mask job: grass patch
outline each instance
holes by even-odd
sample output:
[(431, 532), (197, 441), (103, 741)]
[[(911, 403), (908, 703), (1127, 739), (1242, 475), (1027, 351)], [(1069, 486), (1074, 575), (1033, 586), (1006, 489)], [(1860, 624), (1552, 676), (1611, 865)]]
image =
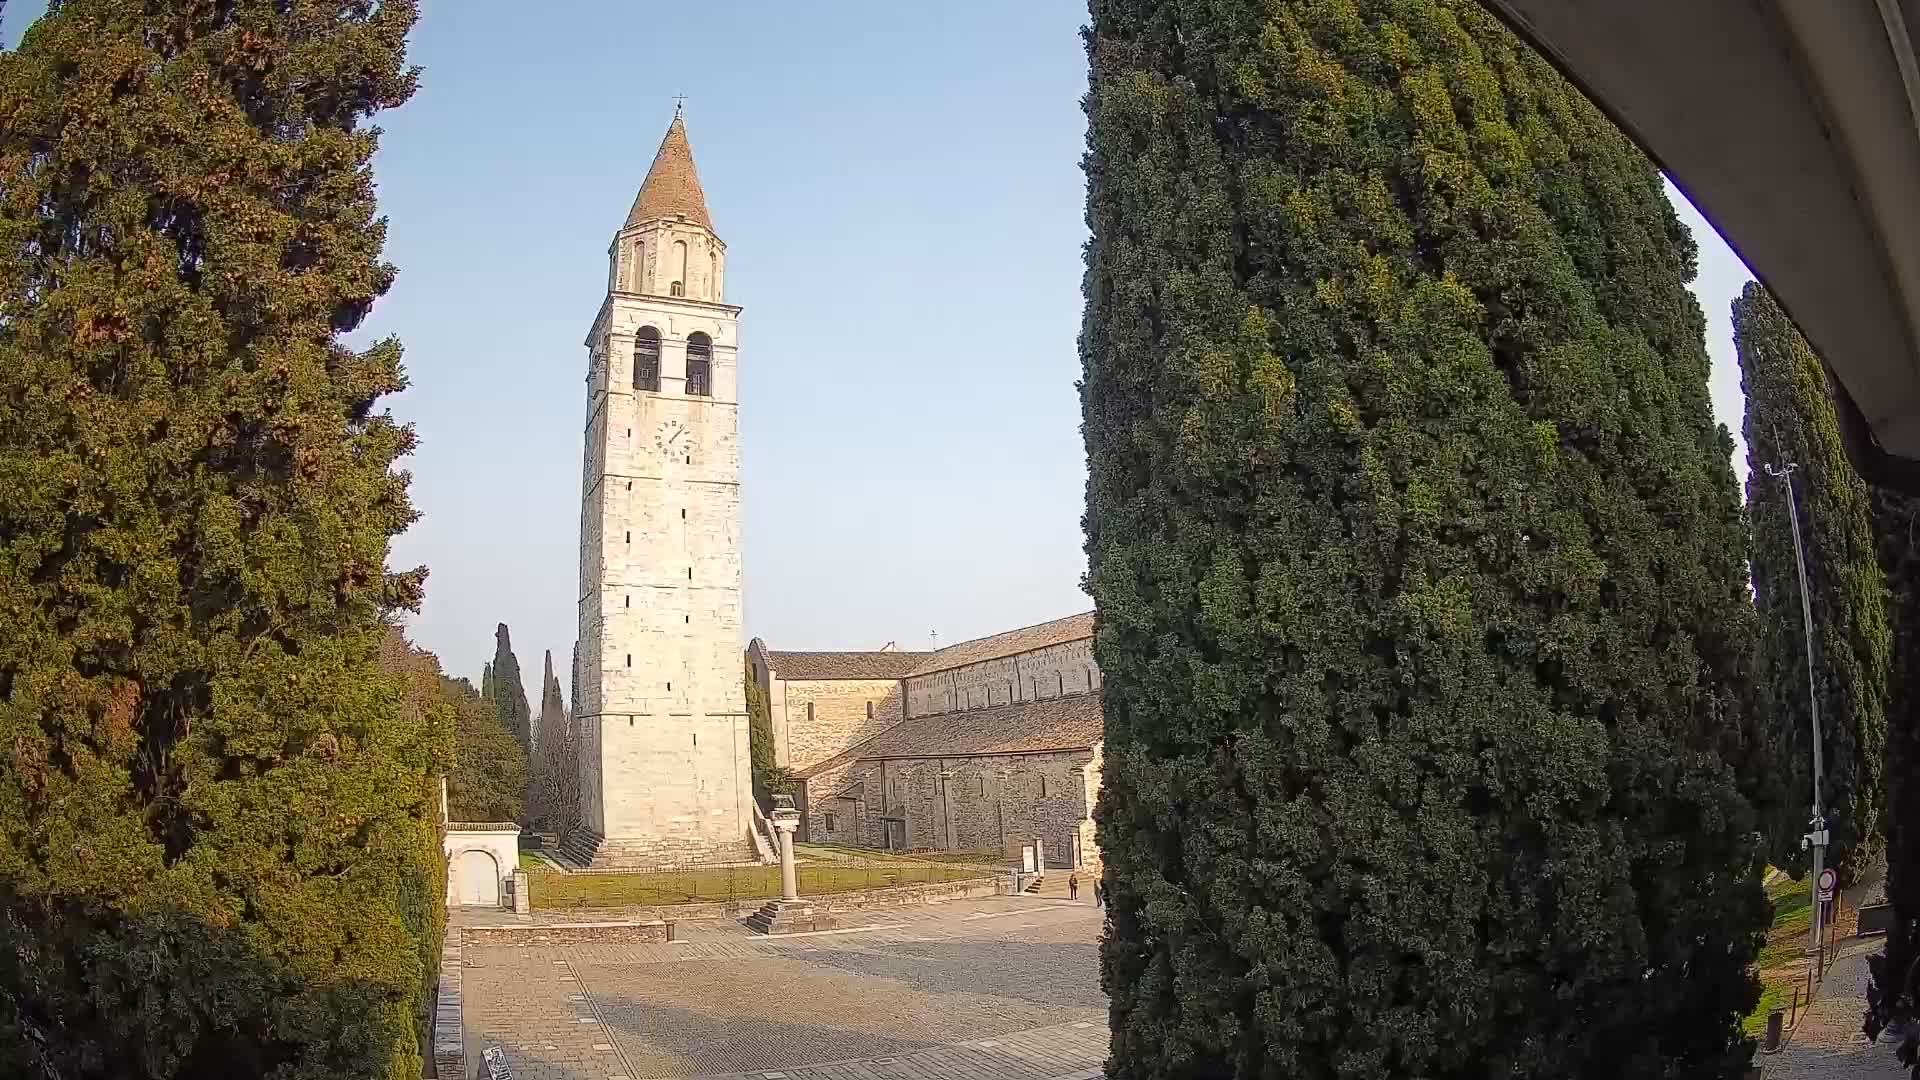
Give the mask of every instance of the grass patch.
[(1747, 1035), (1756, 1036), (1764, 1033), (1767, 1017), (1774, 1007), (1787, 1007), (1794, 983), (1790, 980), (1763, 980), (1760, 998), (1756, 1008), (1743, 1020), (1743, 1030)]
[[(597, 908), (772, 899), (780, 895), (780, 875), (778, 866), (740, 866), (646, 873), (566, 873), (545, 869), (529, 873), (531, 905), (542, 909)], [(981, 877), (975, 868), (926, 862), (870, 860), (856, 863), (824, 862), (797, 866), (799, 892), (804, 896), (817, 896), (897, 885), (939, 883)]]
[(551, 869), (550, 864), (531, 851), (523, 849), (518, 851), (518, 864), (520, 869), (531, 871)]
[(1749, 1035), (1763, 1032), (1768, 1013), (1775, 1007), (1788, 1005), (1795, 986), (1802, 977), (1812, 910), (1812, 881), (1810, 876), (1800, 881), (1784, 878), (1767, 888), (1766, 892), (1773, 905), (1773, 918), (1757, 960), (1761, 985), (1761, 996), (1755, 1008), (1743, 1021), (1743, 1028)]

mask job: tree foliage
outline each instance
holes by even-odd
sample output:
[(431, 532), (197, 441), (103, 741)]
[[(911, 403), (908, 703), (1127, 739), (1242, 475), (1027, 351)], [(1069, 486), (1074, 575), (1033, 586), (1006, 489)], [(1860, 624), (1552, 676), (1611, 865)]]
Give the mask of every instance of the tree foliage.
[(1887, 772), (1886, 895), (1895, 915), (1882, 952), (1870, 958), (1871, 984), (1865, 1029), (1874, 1038), (1890, 1023), (1904, 1029), (1896, 1051), (1909, 1066), (1920, 1062), (1920, 499), (1883, 488), (1872, 489), (1872, 500), (1880, 563), (1889, 593), (1889, 626), (1891, 637), (1885, 759)]
[(1792, 462), (1814, 630), (1814, 675), (1822, 722), (1823, 796), (1832, 835), (1828, 858), (1847, 881), (1882, 849), (1886, 798), (1885, 752), (1887, 680), (1890, 657), (1886, 578), (1879, 561), (1870, 492), (1846, 458), (1824, 367), (1791, 321), (1763, 286), (1750, 282), (1732, 306), (1733, 328), (1747, 406), (1744, 424), (1749, 466), (1747, 486), (1751, 572), (1772, 685), (1774, 738), (1782, 748), (1790, 813), (1776, 832), (1774, 859), (1778, 865), (1805, 868), (1808, 858), (1799, 848), (1811, 804), (1811, 730), (1805, 625), (1785, 486), (1768, 469)]
[(1649, 162), (1549, 67), (1468, 0), (1092, 0), (1083, 412), (1090, 470), (1086, 521), (1106, 719), (1105, 775), (1097, 816), (1111, 908), (1101, 959), (1114, 1032), (1109, 1077), (1733, 1077), (1751, 1051), (1738, 1022), (1758, 994), (1749, 972), (1765, 913), (1757, 826), (1769, 761), (1752, 701), (1753, 629), (1730, 436), (1711, 420), (1703, 316), (1688, 290), (1696, 252)]
[(568, 713), (553, 666), (552, 657), (549, 650), (545, 655), (541, 712), (528, 808), (528, 822), (535, 828), (564, 835), (579, 824), (579, 752)]
[(493, 702), (480, 695), (467, 680), (447, 678), (442, 672), (437, 659), (425, 654), (432, 664), (433, 687), (439, 701), (451, 711), (454, 728), (454, 761), (447, 778), (448, 815), (451, 821), (471, 823), (518, 822), (525, 818), (529, 764), (526, 752), (517, 739), (501, 725)]
[(0, 573), (0, 1065), (0, 1075), (47, 1077), (419, 1077), (423, 1003), (437, 963), (442, 889), (437, 780), (449, 757), (447, 716), (410, 700), (403, 676), (382, 666), (385, 612), (418, 604), (425, 572), (387, 573), (388, 542), (415, 518), (397, 461), (413, 447), (413, 434), (377, 406), (404, 385), (399, 342), (382, 339), (357, 352), (342, 342), (391, 284), (370, 165), (378, 135), (365, 121), (414, 92), (404, 52), (416, 5), (66, 0), (28, 30), (19, 49), (0, 60)]
[(776, 790), (785, 791), (787, 782), (783, 772), (776, 766), (776, 751), (771, 723), (770, 704), (755, 675), (753, 662), (747, 661), (744, 679), (749, 725), (751, 778), (756, 801), (767, 807), (771, 796)]
[(532, 713), (522, 680), (520, 667), (511, 645), (509, 629), (505, 623), (499, 623), (496, 630), (496, 651), (490, 669), (492, 697), (499, 723), (519, 741), (524, 751), (530, 754), (533, 746)]

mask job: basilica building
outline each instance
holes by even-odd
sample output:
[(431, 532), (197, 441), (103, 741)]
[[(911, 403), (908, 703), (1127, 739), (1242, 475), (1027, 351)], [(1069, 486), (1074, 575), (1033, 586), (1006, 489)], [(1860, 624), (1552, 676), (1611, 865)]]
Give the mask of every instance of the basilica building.
[(774, 650), (756, 638), (748, 649), (748, 669), (769, 702), (777, 762), (802, 782), (803, 839), (881, 849), (990, 852), (1037, 868), (1098, 868), (1091, 813), (1101, 782), (1102, 723), (1099, 670), (1092, 657), (1093, 614), (1089, 612), (932, 651), (803, 652)]

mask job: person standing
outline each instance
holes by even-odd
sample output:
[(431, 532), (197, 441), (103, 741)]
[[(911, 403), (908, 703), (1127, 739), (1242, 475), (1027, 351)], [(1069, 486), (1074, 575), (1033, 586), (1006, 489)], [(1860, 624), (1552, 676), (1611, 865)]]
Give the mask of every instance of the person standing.
[(1069, 891), (1069, 899), (1073, 900), (1077, 899), (1079, 883), (1077, 872), (1070, 874), (1068, 885)]

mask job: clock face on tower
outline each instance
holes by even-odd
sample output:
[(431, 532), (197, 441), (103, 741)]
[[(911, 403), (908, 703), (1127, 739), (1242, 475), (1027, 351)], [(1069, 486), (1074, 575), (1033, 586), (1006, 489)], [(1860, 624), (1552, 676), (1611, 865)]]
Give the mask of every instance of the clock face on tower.
[(685, 428), (680, 421), (671, 419), (664, 422), (657, 428), (654, 438), (656, 449), (665, 456), (672, 457), (686, 452)]

